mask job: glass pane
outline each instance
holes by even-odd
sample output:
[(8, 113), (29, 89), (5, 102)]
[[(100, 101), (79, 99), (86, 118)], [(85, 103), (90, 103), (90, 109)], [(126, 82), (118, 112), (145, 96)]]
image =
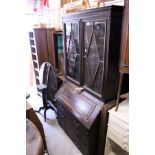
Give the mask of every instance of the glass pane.
[(67, 45), (66, 60), (67, 58), (66, 63), (66, 67), (67, 65), (66, 71), (67, 69), (67, 75), (74, 79), (74, 80), (79, 81), (79, 53), (78, 55), (79, 51), (79, 34), (78, 23), (67, 23), (66, 26), (66, 38), (67, 42), (66, 40), (68, 47)]
[(85, 47), (87, 48), (90, 42), (91, 38), (91, 36), (93, 28), (93, 23), (92, 22), (88, 22), (84, 24), (84, 37), (85, 35), (84, 39)]
[(73, 77), (74, 72), (75, 60), (72, 56), (72, 54), (69, 60), (68, 69), (68, 73), (70, 77)]
[(63, 48), (63, 44), (62, 35), (58, 35), (57, 37), (57, 41), (58, 45), (57, 46), (61, 48), (62, 46)]
[(80, 59), (79, 61), (79, 55), (77, 55), (76, 58), (74, 72), (74, 78), (77, 82), (79, 79), (79, 63)]
[(100, 59), (99, 58), (99, 56), (97, 51), (97, 47), (96, 46), (92, 46), (91, 44), (88, 56), (88, 60), (89, 68), (91, 72), (91, 76), (93, 80), (97, 69), (97, 67)]
[(94, 81), (93, 88), (94, 91), (100, 94), (102, 94), (102, 90), (103, 78), (103, 63), (99, 63), (99, 65), (96, 76)]
[(105, 60), (103, 58), (104, 54), (104, 50), (105, 38), (105, 23), (103, 22), (94, 22), (94, 31), (96, 40), (96, 44), (98, 48), (98, 52), (101, 60)]
[(104, 22), (94, 22), (94, 31), (96, 38), (97, 43), (101, 43), (100, 44), (104, 43), (105, 30), (105, 26)]
[(63, 48), (59, 48), (57, 49), (58, 51), (58, 55), (63, 55)]
[(66, 51), (68, 51), (69, 42), (70, 40), (71, 29), (71, 25), (72, 24), (68, 23), (66, 25), (65, 23), (66, 33), (66, 41), (65, 39), (66, 47)]
[(76, 48), (77, 51), (75, 52), (79, 53), (79, 38), (78, 25), (77, 23), (72, 23), (72, 30), (74, 41)]
[(72, 54), (76, 54), (77, 52), (76, 51), (76, 47), (73, 36), (71, 33), (71, 37), (68, 49), (68, 51), (72, 56)]
[(105, 49), (104, 44), (97, 44), (98, 52), (100, 59), (101, 60), (105, 61), (104, 60), (104, 47)]
[(84, 61), (84, 82), (85, 86), (89, 87), (90, 89), (91, 87), (91, 80), (92, 82), (91, 77), (88, 65), (88, 62), (85, 58)]
[(67, 36), (70, 35), (71, 31), (71, 23), (67, 23), (65, 24), (66, 26), (66, 34)]
[(85, 29), (84, 36), (84, 85), (88, 87), (94, 91), (100, 94), (102, 94), (102, 90), (103, 74), (103, 69), (104, 61), (103, 57), (104, 57), (105, 39), (105, 22), (86, 22), (88, 23), (84, 23), (84, 31)]

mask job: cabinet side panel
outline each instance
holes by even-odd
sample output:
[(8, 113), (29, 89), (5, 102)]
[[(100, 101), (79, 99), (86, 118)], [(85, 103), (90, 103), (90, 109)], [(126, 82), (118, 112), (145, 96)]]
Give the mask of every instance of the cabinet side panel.
[(39, 66), (40, 69), (41, 64), (46, 61), (48, 61), (48, 54), (47, 43), (46, 34), (46, 30), (44, 29), (34, 29), (35, 38), (36, 42), (37, 51)]
[(107, 62), (107, 74), (103, 90), (103, 97), (105, 100), (105, 102), (107, 102), (116, 98), (118, 89), (119, 73), (119, 65), (120, 47), (121, 33), (122, 17), (122, 13), (120, 13), (119, 16), (113, 16), (111, 17), (110, 32), (109, 49), (107, 52), (108, 61)]
[(53, 37), (55, 30), (53, 29), (47, 29), (46, 32), (47, 41), (48, 55), (48, 62), (53, 65), (54, 68), (56, 68), (55, 56), (54, 45), (54, 35)]

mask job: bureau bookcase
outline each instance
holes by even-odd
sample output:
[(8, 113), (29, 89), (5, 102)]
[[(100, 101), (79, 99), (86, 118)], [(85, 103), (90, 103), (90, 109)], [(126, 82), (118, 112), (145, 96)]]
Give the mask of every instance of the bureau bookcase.
[[(80, 12), (67, 14), (62, 17), (63, 25), (63, 29), (65, 62), (65, 71), (66, 79), (56, 95), (57, 108), (58, 112), (58, 122), (70, 138), (83, 154), (84, 155), (101, 155), (103, 151), (99, 145), (102, 145), (103, 143), (98, 143), (101, 124), (100, 125), (101, 115), (101, 111), (108, 102), (114, 99), (116, 99), (117, 95), (119, 78), (119, 54), (120, 50), (121, 30), (122, 21), (123, 7), (117, 6), (108, 6), (104, 7), (86, 10)], [(105, 129), (102, 138), (107, 133)], [(107, 117), (106, 111), (103, 117)], [(105, 125), (104, 125), (106, 130), (106, 123)], [(101, 140), (104, 141), (104, 138)]]

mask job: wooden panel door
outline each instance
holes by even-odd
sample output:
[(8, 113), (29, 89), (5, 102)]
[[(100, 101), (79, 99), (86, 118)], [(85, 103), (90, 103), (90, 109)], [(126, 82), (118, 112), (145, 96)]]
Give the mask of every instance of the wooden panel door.
[(53, 65), (54, 68), (56, 68), (55, 56), (54, 45), (54, 35), (55, 29), (53, 28), (49, 28), (51, 29), (46, 29), (47, 44), (48, 52), (48, 62)]

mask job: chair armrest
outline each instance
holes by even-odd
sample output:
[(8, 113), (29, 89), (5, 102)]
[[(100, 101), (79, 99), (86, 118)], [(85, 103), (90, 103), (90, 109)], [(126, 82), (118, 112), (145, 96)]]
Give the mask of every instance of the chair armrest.
[(47, 89), (47, 85), (43, 84), (38, 84), (37, 87), (37, 89), (41, 91), (45, 89)]

